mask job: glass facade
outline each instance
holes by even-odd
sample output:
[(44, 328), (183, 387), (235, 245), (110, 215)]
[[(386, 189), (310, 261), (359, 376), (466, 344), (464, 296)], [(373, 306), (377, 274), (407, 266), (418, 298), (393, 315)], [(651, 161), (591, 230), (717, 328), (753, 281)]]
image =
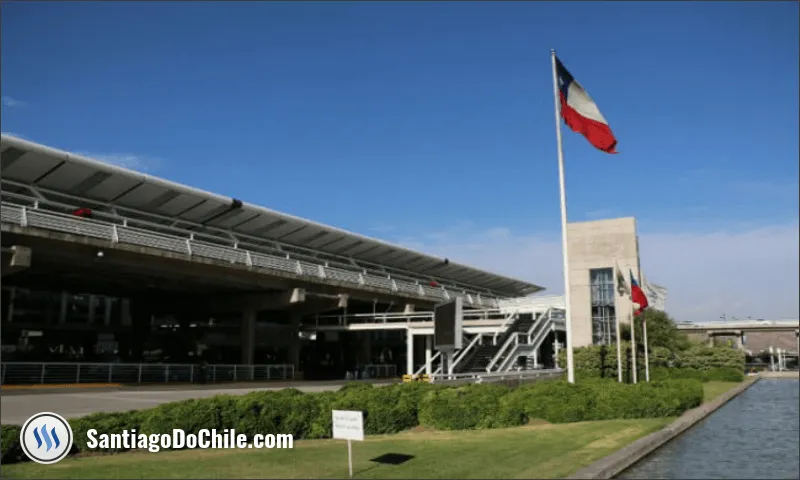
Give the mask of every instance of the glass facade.
[(609, 345), (616, 342), (616, 327), (615, 294), (613, 272), (612, 268), (590, 269), (591, 304), (592, 320), (592, 330), (593, 344), (598, 345)]

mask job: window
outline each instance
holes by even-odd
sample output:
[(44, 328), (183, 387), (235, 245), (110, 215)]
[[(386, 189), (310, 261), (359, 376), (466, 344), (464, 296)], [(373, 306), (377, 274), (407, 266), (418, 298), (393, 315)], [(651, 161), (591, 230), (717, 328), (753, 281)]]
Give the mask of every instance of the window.
[(590, 269), (591, 302), (592, 322), (593, 344), (600, 345), (608, 345), (616, 342), (616, 330), (615, 297), (613, 272), (613, 268), (604, 268), (600, 269)]

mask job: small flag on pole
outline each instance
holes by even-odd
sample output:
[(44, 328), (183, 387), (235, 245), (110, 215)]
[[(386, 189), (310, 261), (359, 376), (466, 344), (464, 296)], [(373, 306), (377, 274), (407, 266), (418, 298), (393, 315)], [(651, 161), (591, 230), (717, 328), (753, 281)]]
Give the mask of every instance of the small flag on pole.
[(649, 305), (648, 300), (644, 292), (640, 287), (635, 279), (632, 271), (630, 271), (631, 289), (631, 296), (632, 302), (638, 305), (638, 309), (635, 310), (634, 315), (639, 316)]
[(641, 287), (645, 293), (649, 303), (648, 308), (661, 311), (665, 311), (665, 303), (668, 292), (667, 288), (662, 286), (650, 283), (644, 274), (641, 275), (642, 283)]
[(581, 134), (597, 149), (612, 154), (616, 153), (617, 141), (607, 122), (597, 106), (589, 95), (564, 66), (560, 60), (556, 57), (556, 66), (560, 99), (560, 112), (566, 124), (574, 131)]
[(631, 291), (625, 279), (624, 275), (615, 260), (616, 283), (616, 287), (617, 291), (620, 296), (624, 296), (631, 297)]

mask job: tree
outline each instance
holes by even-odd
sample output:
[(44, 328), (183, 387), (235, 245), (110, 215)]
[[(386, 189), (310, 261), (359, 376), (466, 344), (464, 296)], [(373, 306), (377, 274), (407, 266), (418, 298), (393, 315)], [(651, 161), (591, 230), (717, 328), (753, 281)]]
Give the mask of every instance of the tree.
[[(690, 347), (691, 343), (686, 334), (677, 329), (676, 325), (672, 318), (665, 312), (646, 308), (642, 315), (635, 317), (637, 343), (643, 343), (642, 326), (643, 319), (647, 321), (648, 348), (662, 347), (667, 349), (672, 352), (684, 351)], [(622, 332), (623, 339), (630, 341), (630, 325), (623, 325)]]

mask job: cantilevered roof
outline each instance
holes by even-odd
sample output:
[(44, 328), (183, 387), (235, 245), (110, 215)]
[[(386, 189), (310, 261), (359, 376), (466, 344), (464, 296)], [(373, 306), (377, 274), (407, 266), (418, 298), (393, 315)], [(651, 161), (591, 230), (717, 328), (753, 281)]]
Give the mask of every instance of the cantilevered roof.
[(2, 178), (56, 192), (108, 204), (227, 230), (234, 234), (242, 234), (274, 241), (406, 271), (424, 278), (447, 280), (507, 297), (523, 296), (544, 289), (536, 285), (450, 261), (446, 263), (444, 258), (428, 255), (382, 241), (240, 201), (235, 198), (215, 194), (42, 145), (4, 134), (2, 136), (0, 174)]

